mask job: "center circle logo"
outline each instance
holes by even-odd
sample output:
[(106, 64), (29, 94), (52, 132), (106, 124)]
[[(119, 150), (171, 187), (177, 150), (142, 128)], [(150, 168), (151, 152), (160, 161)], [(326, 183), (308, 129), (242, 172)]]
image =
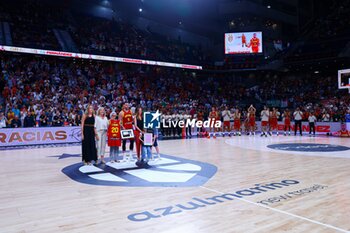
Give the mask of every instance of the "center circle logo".
[(350, 148), (345, 146), (340, 145), (326, 144), (306, 143), (283, 143), (279, 144), (272, 144), (267, 146), (268, 148), (277, 150), (290, 151), (309, 152), (336, 152), (350, 150)]
[[(193, 160), (162, 154), (162, 158), (158, 160), (150, 161), (148, 169), (138, 167), (134, 162), (112, 163), (108, 162), (104, 165), (94, 166), (85, 166), (81, 163), (73, 164), (62, 169), (62, 172), (74, 181), (91, 185), (114, 186), (143, 187), (193, 187), (200, 186), (206, 183), (210, 178), (214, 176), (217, 171), (217, 167), (211, 164)], [(70, 157), (75, 157), (75, 155), (63, 155), (59, 158)]]

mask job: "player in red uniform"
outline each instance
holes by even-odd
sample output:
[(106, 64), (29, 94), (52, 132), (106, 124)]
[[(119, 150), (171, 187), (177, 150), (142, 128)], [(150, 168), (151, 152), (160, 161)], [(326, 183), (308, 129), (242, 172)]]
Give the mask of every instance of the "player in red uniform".
[(341, 130), (338, 131), (330, 135), (332, 135), (338, 137), (350, 137), (350, 130), (349, 132), (346, 128), (346, 124), (342, 123), (341, 126)]
[(109, 126), (107, 131), (108, 145), (110, 148), (110, 162), (120, 162), (117, 160), (119, 153), (119, 148), (121, 145), (121, 137), (120, 133), (121, 129), (120, 122), (116, 117), (117, 116), (116, 112), (112, 112), (110, 115), (110, 117)]
[(253, 37), (252, 37), (248, 46), (249, 47), (251, 47), (252, 51), (252, 53), (258, 53), (259, 51), (260, 42), (259, 38), (256, 37), (256, 33), (253, 33)]
[(291, 114), (289, 110), (287, 109), (286, 109), (283, 114), (282, 117), (283, 115), (284, 127), (284, 134), (286, 137), (287, 133), (287, 129), (288, 130), (288, 134), (291, 135)]
[(213, 132), (213, 138), (216, 138), (216, 132), (217, 130), (215, 126), (211, 127), (212, 124), (216, 124), (214, 123), (218, 120), (220, 120), (219, 117), (219, 116), (218, 112), (217, 112), (215, 107), (212, 107), (212, 111), (209, 114), (209, 122), (210, 120), (209, 133), (208, 138), (210, 138), (211, 137), (210, 132)]
[[(119, 119), (121, 124), (121, 128), (122, 130), (133, 129), (133, 116), (128, 103), (125, 103), (123, 106), (122, 110), (119, 114)], [(134, 143), (134, 139), (128, 139), (130, 140), (129, 151), (129, 159), (133, 159), (133, 157), (132, 155)], [(126, 146), (127, 139), (123, 139), (122, 141), (123, 161), (125, 161), (124, 156), (125, 156)]]
[(256, 109), (252, 106), (254, 105), (250, 105), (250, 107), (248, 109), (248, 123), (249, 131), (249, 135), (255, 135), (255, 119)]
[(233, 115), (234, 123), (233, 127), (234, 131), (234, 134), (232, 135), (237, 136), (235, 135), (240, 136), (241, 136), (241, 118), (240, 120), (241, 116), (241, 112), (240, 114), (239, 109), (236, 109), (234, 114)]
[(277, 137), (278, 135), (278, 119), (280, 115), (280, 114), (276, 108), (273, 108), (271, 113), (270, 111), (270, 130), (272, 133), (274, 129), (276, 132)]
[[(203, 122), (204, 120), (204, 114), (202, 109), (200, 107), (199, 109), (196, 116), (197, 117), (197, 121), (199, 121)], [(198, 128), (197, 129), (197, 136), (201, 136), (200, 137), (204, 136), (205, 130), (203, 126)]]
[(242, 41), (242, 47), (246, 46), (247, 47), (246, 41), (246, 37), (243, 33), (241, 37)]

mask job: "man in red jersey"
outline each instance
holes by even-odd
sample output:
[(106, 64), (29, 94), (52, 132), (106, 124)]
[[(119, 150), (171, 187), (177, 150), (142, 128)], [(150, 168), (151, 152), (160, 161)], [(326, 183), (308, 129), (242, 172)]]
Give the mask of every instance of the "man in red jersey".
[[(216, 127), (212, 127), (212, 124), (215, 124), (216, 121), (221, 119), (220, 118), (219, 113), (217, 112), (215, 107), (212, 107), (212, 110), (209, 114), (209, 122), (210, 120), (209, 132), (212, 132), (213, 132), (213, 137), (215, 140), (216, 136), (216, 132), (218, 131)], [(209, 137), (207, 138), (210, 138), (210, 133), (209, 133)]]
[(241, 37), (242, 41), (242, 47), (246, 46), (247, 48), (246, 41), (246, 37), (243, 33)]
[[(119, 120), (121, 124), (121, 128), (122, 130), (133, 129), (133, 116), (128, 103), (124, 103), (123, 107), (119, 114)], [(133, 157), (132, 155), (134, 143), (134, 139), (128, 139), (130, 140), (129, 151), (129, 159), (132, 159)], [(123, 159), (125, 162), (124, 155), (125, 157), (126, 145), (127, 139), (123, 139), (122, 143)]]
[(260, 42), (259, 38), (256, 37), (256, 33), (253, 33), (253, 39), (252, 37), (248, 46), (249, 47), (251, 47), (252, 51), (252, 53), (258, 53), (259, 51)]

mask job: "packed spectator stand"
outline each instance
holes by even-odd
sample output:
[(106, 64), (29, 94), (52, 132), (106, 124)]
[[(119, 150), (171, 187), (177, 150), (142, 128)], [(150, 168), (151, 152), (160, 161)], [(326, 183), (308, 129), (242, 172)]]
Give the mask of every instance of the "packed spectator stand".
[[(337, 81), (335, 77), (316, 77), (299, 74), (291, 76), (282, 73), (269, 73), (239, 74), (250, 76), (256, 85), (251, 86), (245, 81), (238, 82), (241, 77), (232, 77), (223, 74), (213, 75), (202, 73), (198, 76), (192, 72), (178, 69), (152, 67), (150, 66), (143, 70), (136, 66), (124, 71), (119, 64), (104, 62), (85, 62), (81, 60), (59, 59), (50, 57), (16, 56), (9, 54), (1, 54), (1, 80), (3, 88), (1, 90), (0, 111), (6, 119), (6, 127), (33, 126), (48, 126), (79, 125), (81, 117), (86, 106), (91, 102), (96, 109), (99, 105), (106, 106), (107, 112), (120, 111), (121, 105), (125, 102), (131, 103), (133, 107), (141, 106), (146, 110), (160, 109), (164, 113), (176, 113), (183, 114), (187, 113), (193, 108), (195, 112), (201, 109), (207, 114), (212, 106), (220, 108), (227, 106), (241, 109), (244, 114), (247, 106), (251, 104), (261, 108), (265, 105), (277, 107), (281, 110), (286, 108), (293, 109), (300, 106), (306, 112), (314, 111), (319, 120), (322, 120), (322, 114), (326, 112), (330, 115), (330, 121), (342, 121), (350, 103), (350, 97), (347, 92), (337, 90)], [(21, 123), (11, 123), (17, 116)], [(29, 114), (30, 119), (26, 120)]]

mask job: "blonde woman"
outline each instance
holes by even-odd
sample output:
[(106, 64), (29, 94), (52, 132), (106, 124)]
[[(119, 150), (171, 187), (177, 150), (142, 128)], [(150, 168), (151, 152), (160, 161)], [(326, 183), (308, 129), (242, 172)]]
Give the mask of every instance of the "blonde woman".
[[(95, 128), (98, 136), (97, 143), (97, 152), (98, 158), (102, 159), (101, 160), (101, 163), (105, 164), (104, 156), (106, 147), (107, 133), (109, 122), (106, 116), (105, 109), (102, 107), (100, 107), (97, 111), (97, 115), (95, 119)], [(96, 163), (97, 165), (98, 163), (98, 159)]]
[(84, 163), (84, 165), (91, 165), (91, 161), (97, 161), (97, 153), (95, 141), (95, 136), (98, 141), (97, 131), (96, 133), (95, 124), (95, 116), (93, 108), (90, 104), (88, 106), (85, 112), (82, 117), (81, 125), (82, 129), (82, 160)]

